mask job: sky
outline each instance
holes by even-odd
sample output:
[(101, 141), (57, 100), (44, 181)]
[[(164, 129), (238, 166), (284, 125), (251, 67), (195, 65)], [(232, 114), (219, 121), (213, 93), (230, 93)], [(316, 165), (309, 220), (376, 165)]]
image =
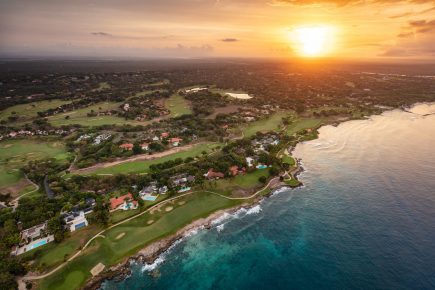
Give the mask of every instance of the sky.
[(324, 46), (316, 56), (349, 59), (406, 59), (435, 60), (435, 0), (155, 0), (93, 0), (0, 0), (0, 58), (27, 57), (106, 58), (152, 58), (171, 57), (180, 58), (203, 57), (271, 57), (275, 58), (308, 57), (300, 51), (301, 41), (300, 34), (306, 35), (304, 28), (316, 27), (328, 31), (320, 35), (314, 33), (315, 42), (321, 36)]

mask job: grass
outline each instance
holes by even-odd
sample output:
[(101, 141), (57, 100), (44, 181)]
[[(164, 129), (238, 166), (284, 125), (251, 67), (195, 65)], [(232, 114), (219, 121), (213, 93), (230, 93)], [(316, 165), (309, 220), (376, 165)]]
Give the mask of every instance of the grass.
[(314, 129), (318, 127), (322, 124), (323, 120), (324, 119), (310, 118), (299, 118), (294, 121), (289, 125), (287, 126), (286, 131), (287, 135), (292, 135), (302, 130), (307, 129)]
[(70, 103), (70, 101), (58, 100), (45, 100), (47, 101), (32, 102), (32, 103), (16, 105), (8, 108), (0, 112), (0, 120), (7, 120), (8, 117), (12, 115), (12, 112), (16, 112), (16, 115), (23, 118), (27, 120), (31, 118), (38, 117), (37, 112), (41, 112), (52, 108), (56, 108), (64, 104)]
[(100, 82), (98, 88), (94, 89), (94, 91), (100, 91), (107, 90), (111, 88), (111, 85), (107, 82)]
[[(184, 204), (181, 206), (178, 200), (170, 205), (174, 210), (167, 212), (165, 210), (169, 205), (163, 206), (163, 210), (152, 213), (147, 213), (122, 225), (116, 227), (103, 234), (106, 238), (97, 238), (85, 252), (63, 268), (58, 272), (42, 280), (39, 285), (39, 289), (58, 289), (67, 290), (80, 288), (91, 275), (90, 270), (100, 262), (107, 266), (110, 266), (120, 262), (126, 257), (134, 254), (146, 245), (164, 237), (173, 234), (179, 229), (197, 219), (204, 217), (217, 210), (235, 206), (238, 202), (225, 199), (215, 195), (204, 193), (198, 193), (183, 198)], [(123, 233), (125, 234), (122, 238), (116, 239)], [(153, 221), (150, 225), (147, 223)]]
[(252, 122), (247, 125), (243, 130), (245, 137), (250, 137), (254, 135), (258, 132), (275, 131), (279, 130), (282, 123), (282, 118), (287, 116), (290, 114), (287, 112), (280, 112), (274, 114), (268, 118)]
[(290, 165), (290, 166), (294, 166), (296, 163), (293, 157), (292, 157), (288, 155), (284, 154), (284, 156), (282, 158), (283, 163), (286, 163)]
[(269, 177), (269, 172), (267, 169), (257, 170), (253, 172), (243, 175), (239, 175), (235, 177), (227, 179), (222, 179), (215, 182), (210, 182), (209, 187), (210, 190), (219, 192), (223, 194), (230, 195), (236, 190), (239, 189), (248, 190), (252, 190), (260, 187), (265, 185), (258, 180), (262, 176)]
[[(146, 125), (148, 122), (142, 122), (131, 120), (126, 120), (123, 118), (115, 116), (101, 116), (89, 117), (86, 115), (93, 110), (95, 112), (111, 110), (118, 108), (122, 103), (108, 102), (102, 102), (91, 106), (62, 114), (58, 114), (50, 117), (48, 119), (51, 124), (55, 126), (69, 125), (74, 124), (78, 124), (84, 126), (116, 125), (130, 124), (133, 125)], [(69, 115), (69, 120), (64, 118)]]
[(189, 104), (185, 99), (185, 98), (179, 95), (175, 94), (170, 97), (170, 98), (166, 100), (165, 105), (166, 108), (170, 110), (170, 113), (171, 117), (178, 117), (184, 115), (193, 113), (192, 112)]
[(121, 173), (125, 174), (142, 173), (147, 173), (150, 171), (149, 168), (152, 164), (156, 164), (161, 163), (179, 158), (195, 157), (200, 155), (204, 151), (209, 152), (213, 149), (223, 144), (219, 143), (208, 143), (204, 144), (199, 144), (193, 147), (187, 151), (179, 152), (160, 158), (151, 160), (127, 162), (110, 167), (98, 169), (91, 174), (117, 174)]
[(0, 188), (3, 187), (12, 185), (20, 181), (23, 176), (19, 169), (30, 161), (53, 157), (60, 161), (65, 160), (69, 157), (69, 153), (65, 149), (64, 143), (58, 142), (54, 142), (40, 141), (36, 139), (27, 139), (25, 140), (9, 140), (0, 142)]
[(90, 238), (101, 230), (101, 229), (94, 225), (92, 225), (85, 228), (76, 231), (70, 234), (70, 237), (69, 237), (61, 243), (58, 244), (53, 242), (46, 245), (45, 246), (27, 253), (23, 254), (23, 257), (35, 257), (32, 267), (42, 270), (53, 269), (64, 261), (66, 257), (70, 257), (84, 245)]
[(285, 184), (286, 184), (292, 187), (295, 187), (300, 185), (300, 182), (296, 179), (287, 179), (286, 181), (285, 179)]

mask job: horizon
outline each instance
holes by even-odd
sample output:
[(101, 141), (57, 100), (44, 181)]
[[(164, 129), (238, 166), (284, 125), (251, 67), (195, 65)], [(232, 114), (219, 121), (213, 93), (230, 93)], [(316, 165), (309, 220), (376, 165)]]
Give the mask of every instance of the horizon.
[(187, 0), (182, 3), (171, 0), (155, 2), (130, 0), (119, 3), (115, 1), (85, 1), (63, 2), (48, 0), (29, 2), (19, 0), (14, 2), (0, 1), (0, 40), (0, 59), (40, 58), (59, 59), (131, 59), (250, 58), (274, 58), (291, 59), (326, 58), (353, 61), (418, 62), (426, 61), (435, 62), (435, 2), (431, 0), (368, 1), (314, 0), (259, 0), (251, 1), (241, 0), (229, 1)]

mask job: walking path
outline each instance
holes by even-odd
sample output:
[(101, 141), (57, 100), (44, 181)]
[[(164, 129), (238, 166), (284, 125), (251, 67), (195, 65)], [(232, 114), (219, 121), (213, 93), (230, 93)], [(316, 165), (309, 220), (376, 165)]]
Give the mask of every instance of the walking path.
[(146, 213), (162, 205), (172, 201), (195, 193), (199, 193), (203, 192), (212, 194), (217, 195), (223, 198), (231, 200), (246, 200), (251, 199), (257, 196), (262, 192), (271, 186), (272, 183), (279, 181), (279, 177), (275, 177), (268, 182), (264, 187), (251, 195), (246, 197), (230, 197), (211, 191), (206, 190), (194, 191), (183, 194), (177, 196), (160, 202), (156, 204), (142, 212), (138, 214), (112, 225), (96, 234), (76, 253), (72, 256), (66, 261), (57, 267), (50, 271), (44, 274), (33, 276), (26, 276), (20, 279), (25, 281), (33, 280), (37, 280), (45, 278), (56, 272), (62, 268), (67, 264), (73, 260), (78, 256), (97, 238), (105, 238), (104, 233), (111, 229), (134, 219), (145, 214)]
[(19, 196), (10, 202), (11, 206), (12, 204), (13, 211), (14, 213), (17, 207), (18, 207), (19, 201), (21, 198), (34, 192), (38, 191), (40, 187), (28, 178), (26, 174), (25, 177), (27, 180), (29, 182), (36, 187), (35, 188), (35, 189), (31, 191), (25, 193)]

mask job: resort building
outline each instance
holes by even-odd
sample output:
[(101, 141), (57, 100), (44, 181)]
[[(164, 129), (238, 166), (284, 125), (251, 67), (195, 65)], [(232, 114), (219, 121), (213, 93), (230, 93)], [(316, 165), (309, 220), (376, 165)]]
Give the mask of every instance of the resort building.
[(135, 209), (138, 207), (138, 203), (137, 201), (133, 199), (133, 197), (131, 193), (129, 193), (125, 195), (117, 198), (111, 198), (110, 201), (111, 211), (118, 210), (118, 209), (125, 210)]
[(175, 137), (176, 138), (172, 138), (168, 141), (175, 147), (179, 146), (179, 145), (183, 140), (183, 139)]
[(239, 168), (238, 166), (234, 165), (229, 168), (229, 172), (232, 176), (236, 176), (240, 174), (244, 174), (246, 173), (246, 169), (244, 168)]

